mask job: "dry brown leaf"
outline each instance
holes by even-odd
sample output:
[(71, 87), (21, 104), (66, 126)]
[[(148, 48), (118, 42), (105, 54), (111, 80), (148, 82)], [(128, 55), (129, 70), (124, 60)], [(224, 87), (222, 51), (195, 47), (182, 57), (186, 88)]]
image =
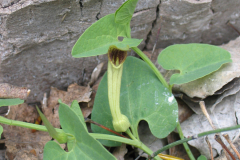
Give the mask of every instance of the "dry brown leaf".
[(19, 98), (25, 100), (26, 100), (29, 94), (30, 94), (30, 90), (24, 87), (19, 87), (11, 85), (7, 83), (0, 83), (0, 97), (3, 98)]
[[(142, 121), (139, 123), (138, 130), (139, 136), (142, 143), (143, 143), (147, 146), (152, 150), (155, 151), (161, 148), (166, 145), (167, 145), (167, 140), (165, 139), (159, 139), (154, 136), (151, 132), (149, 128), (148, 123), (146, 121)], [(143, 151), (139, 149), (138, 148), (139, 154), (140, 155), (143, 157), (147, 158), (149, 156), (145, 153), (143, 154), (142, 155)], [(166, 151), (162, 152), (165, 154), (166, 154)]]
[[(231, 87), (226, 90), (219, 95), (210, 96), (205, 99), (204, 99), (206, 107), (209, 113), (212, 113), (217, 104), (218, 104), (225, 98), (231, 95), (233, 95), (240, 91), (240, 78), (237, 78), (230, 82), (231, 83)], [(184, 97), (183, 100), (196, 114), (202, 114), (202, 113), (201, 109), (199, 105), (199, 101), (195, 101), (190, 99), (192, 98), (188, 98)]]
[(92, 93), (90, 99), (91, 97), (91, 101), (87, 103), (80, 103), (80, 107), (83, 115), (85, 118), (89, 116), (92, 112), (93, 107), (94, 103), (94, 101), (98, 87), (100, 82), (102, 78), (101, 76), (94, 84), (92, 88)]
[(181, 123), (187, 119), (194, 113), (187, 105), (188, 104), (185, 104), (182, 100), (177, 98), (176, 101), (177, 99), (178, 107), (178, 112), (179, 122)]
[(67, 91), (58, 90), (57, 88), (51, 87), (50, 95), (48, 99), (47, 106), (47, 108), (43, 107), (43, 112), (48, 119), (54, 127), (59, 128), (60, 128), (60, 124), (58, 112), (59, 103), (58, 101), (60, 98), (62, 102), (70, 106), (73, 100), (77, 100), (79, 102), (90, 102), (91, 98), (90, 98), (92, 91), (90, 87), (88, 85), (87, 87), (76, 85), (78, 84), (72, 84), (68, 87)]
[[(7, 156), (9, 160), (28, 160), (26, 159), (32, 160), (36, 160), (43, 159), (43, 150), (44, 146), (51, 138), (47, 132), (43, 132), (39, 131), (32, 133), (30, 129), (20, 127), (5, 125), (3, 125), (3, 134), (6, 140), (5, 139), (5, 144), (7, 148), (6, 151), (6, 156)], [(32, 106), (28, 106), (26, 103), (15, 106), (11, 106), (11, 109), (9, 113), (5, 118), (21, 121), (32, 123), (37, 119), (38, 115), (36, 108)]]
[(94, 69), (91, 76), (91, 81), (90, 79), (89, 85), (92, 86), (97, 80), (101, 72), (104, 65), (104, 62), (103, 62), (99, 64), (94, 68)]
[(128, 150), (127, 151), (126, 144), (123, 143), (121, 146), (115, 148), (112, 154), (118, 159), (116, 160), (124, 160), (124, 157)]

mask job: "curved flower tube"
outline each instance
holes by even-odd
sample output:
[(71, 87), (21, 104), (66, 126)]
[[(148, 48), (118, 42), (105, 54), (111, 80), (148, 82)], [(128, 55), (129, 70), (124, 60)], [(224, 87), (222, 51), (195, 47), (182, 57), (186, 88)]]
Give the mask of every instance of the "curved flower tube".
[(112, 122), (113, 124), (114, 130), (118, 132), (124, 132), (130, 127), (130, 123), (128, 119), (125, 115), (121, 114), (120, 105), (120, 95), (121, 81), (123, 66), (123, 64), (127, 56), (127, 51), (124, 51), (120, 50), (114, 46), (111, 46), (108, 51), (108, 60), (109, 58), (108, 65), (108, 72), (107, 70), (108, 76), (108, 94), (109, 104), (113, 120)]

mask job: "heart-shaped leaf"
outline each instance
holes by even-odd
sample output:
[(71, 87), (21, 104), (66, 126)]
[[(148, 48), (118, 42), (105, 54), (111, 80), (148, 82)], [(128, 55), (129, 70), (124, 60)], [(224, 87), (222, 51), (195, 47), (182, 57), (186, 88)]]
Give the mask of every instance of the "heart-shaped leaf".
[(197, 44), (193, 43), (191, 44), (178, 44), (170, 46), (163, 50), (158, 57), (158, 62), (164, 69), (169, 70), (178, 70), (181, 72), (179, 73), (173, 74), (170, 79), (170, 84), (181, 84), (189, 82), (205, 76), (217, 70), (225, 63), (227, 63), (232, 62), (230, 53), (227, 51), (219, 47), (211, 45), (205, 44)]
[(84, 117), (82, 113), (79, 105), (77, 100), (74, 100), (71, 105), (70, 108), (71, 109), (72, 109), (79, 118), (80, 120), (84, 125), (87, 130), (87, 128), (86, 124), (84, 118)]
[(98, 159), (109, 160), (116, 160), (116, 158), (112, 155), (95, 139), (91, 136), (89, 134), (80, 119), (72, 109), (65, 104), (61, 103), (60, 102), (59, 111), (59, 116), (61, 125), (64, 132), (72, 135), (76, 138), (72, 140), (72, 147), (70, 151), (68, 152), (64, 151), (56, 142), (52, 141), (50, 141), (45, 145), (44, 150), (44, 160), (76, 160), (81, 159), (94, 160)]
[[(128, 57), (124, 63), (121, 85), (120, 103), (122, 115), (123, 114), (127, 116), (131, 124), (131, 128), (135, 136), (138, 137), (137, 133), (138, 123), (143, 120), (147, 121), (150, 129), (154, 136), (159, 138), (163, 138), (167, 136), (175, 127), (177, 123), (178, 119), (178, 109), (176, 101), (173, 95), (168, 89), (163, 86), (149, 66), (143, 61), (133, 57)], [(93, 109), (92, 114), (92, 119), (97, 122), (109, 128), (113, 129), (112, 122), (112, 117), (110, 111), (108, 100), (107, 83), (107, 74), (105, 74), (100, 84), (96, 95)], [(111, 133), (98, 127), (99, 126), (92, 125), (93, 132), (111, 134)], [(110, 141), (101, 141), (104, 145), (111, 146), (116, 146), (121, 144)]]
[[(130, 27), (128, 24), (119, 24), (115, 23), (114, 16), (114, 14), (109, 14), (96, 22), (85, 31), (78, 40), (74, 46), (72, 50), (72, 56), (76, 58), (94, 56), (104, 54), (106, 54), (110, 46), (116, 46), (118, 49), (126, 51), (130, 49), (131, 47), (135, 47), (139, 45), (140, 44), (142, 40), (137, 39), (125, 38), (130, 36), (129, 35)], [(122, 40), (123, 41), (118, 40), (118, 37), (126, 37)]]
[(132, 16), (136, 7), (136, 5), (138, 1), (139, 0), (129, 0), (127, 1), (123, 4), (121, 6), (117, 11), (116, 9), (115, 16), (115, 22), (121, 24), (125, 24), (130, 23)]
[(5, 106), (11, 106), (21, 104), (25, 101), (18, 98), (15, 99), (0, 99), (0, 107)]

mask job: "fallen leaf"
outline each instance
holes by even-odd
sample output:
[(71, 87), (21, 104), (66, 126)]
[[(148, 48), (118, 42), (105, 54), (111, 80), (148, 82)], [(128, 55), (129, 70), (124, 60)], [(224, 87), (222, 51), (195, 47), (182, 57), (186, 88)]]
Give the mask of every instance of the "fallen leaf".
[(185, 103), (180, 99), (177, 98), (176, 101), (177, 99), (178, 107), (178, 113), (179, 121), (180, 123), (184, 121), (190, 117), (194, 112), (188, 107), (186, 103)]
[(51, 87), (51, 89), (47, 104), (47, 107), (44, 107), (43, 110), (44, 115), (45, 115), (52, 125), (56, 128), (60, 128), (60, 123), (58, 113), (59, 104), (58, 101), (60, 98), (62, 101), (62, 102), (70, 106), (73, 100), (77, 100), (79, 102), (90, 102), (91, 98), (90, 98), (92, 91), (90, 87), (88, 85), (87, 87), (76, 85), (78, 84), (72, 84), (68, 87), (67, 91), (58, 90), (57, 88)]
[(89, 84), (91, 86), (96, 82), (101, 72), (104, 65), (104, 62), (103, 62), (99, 64), (98, 64), (94, 69), (92, 73), (91, 78)]
[[(238, 78), (237, 78), (232, 81), (231, 82), (231, 87), (226, 90), (219, 95), (216, 95), (210, 96), (204, 99), (206, 108), (207, 108), (208, 112), (213, 112), (213, 111), (217, 104), (218, 104), (225, 98), (231, 95), (233, 95), (240, 91), (240, 79)], [(199, 101), (203, 99), (200, 99), (196, 101), (195, 101), (192, 99), (185, 96), (183, 96), (183, 101), (197, 114), (202, 114), (201, 107), (200, 109)]]
[[(237, 93), (237, 94), (229, 96), (225, 98), (219, 103), (217, 104), (212, 113), (208, 112), (212, 120), (214, 125), (218, 128), (222, 128), (227, 127), (234, 126), (238, 123), (236, 122), (240, 117), (239, 118), (240, 110), (240, 92)], [(198, 134), (199, 133), (207, 131), (212, 130), (212, 128), (209, 123), (207, 119), (203, 114), (197, 115), (198, 114), (193, 114), (192, 116), (181, 124), (184, 135), (186, 137)], [(205, 157), (210, 158), (210, 152), (208, 148), (207, 144), (204, 139), (204, 137), (202, 137), (195, 140), (189, 141), (189, 144), (195, 147), (199, 150), (201, 154), (207, 156)], [(209, 135), (209, 140), (212, 146), (214, 155), (215, 157), (218, 153), (220, 156), (222, 148), (214, 139), (214, 135)], [(239, 133), (238, 129), (232, 131), (225, 132), (223, 133), (228, 133), (230, 138), (231, 139)], [(224, 142), (226, 143), (226, 142), (223, 137)], [(236, 116), (235, 117), (235, 112), (236, 112)], [(238, 118), (236, 118), (237, 115)]]
[[(159, 139), (154, 136), (151, 132), (149, 128), (148, 123), (146, 121), (142, 121), (139, 123), (138, 130), (138, 131), (141, 142), (151, 149), (153, 151), (155, 151), (161, 148), (166, 145), (167, 145), (167, 141), (166, 138), (162, 139)], [(138, 149), (139, 153), (140, 156), (141, 154), (141, 157), (149, 158), (147, 157), (149, 156), (140, 149)], [(162, 153), (166, 154), (166, 151), (162, 152)]]
[(124, 160), (124, 157), (128, 150), (127, 151), (126, 144), (123, 143), (121, 146), (115, 148), (112, 154), (119, 160)]

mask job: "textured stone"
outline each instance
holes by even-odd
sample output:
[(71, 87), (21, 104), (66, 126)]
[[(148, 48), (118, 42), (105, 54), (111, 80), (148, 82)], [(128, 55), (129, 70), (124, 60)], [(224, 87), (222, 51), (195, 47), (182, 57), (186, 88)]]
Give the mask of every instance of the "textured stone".
[[(71, 54), (71, 50), (73, 46), (82, 33), (93, 23), (102, 17), (115, 11), (125, 1), (105, 0), (100, 1), (92, 0), (77, 1), (75, 0), (62, 1), (54, 0), (23, 0), (19, 1), (12, 0), (0, 2), (0, 34), (0, 61), (1, 65), (0, 82), (7, 82), (14, 85), (27, 87), (32, 90), (27, 102), (41, 101), (44, 92), (49, 92), (51, 85), (60, 89), (66, 89), (69, 84), (76, 83), (86, 85), (90, 79), (91, 74), (95, 66), (101, 62), (108, 60), (105, 55), (101, 56), (77, 59), (72, 58)], [(134, 17), (133, 21), (137, 24), (132, 23), (131, 27), (135, 30), (133, 34), (136, 37), (145, 39), (152, 28), (152, 23), (156, 17), (156, 8), (160, 0), (140, 0), (137, 7), (137, 12)], [(143, 40), (142, 48), (146, 45)], [(142, 16), (147, 19), (141, 20)]]
[(147, 45), (147, 49), (152, 49), (157, 37), (158, 30), (161, 25), (161, 30), (159, 38), (157, 45), (157, 48), (163, 48), (170, 45), (177, 43), (200, 43), (200, 42), (220, 45), (229, 41), (230, 40), (235, 39), (238, 35), (231, 27), (226, 24), (227, 21), (230, 21), (234, 26), (239, 26), (240, 22), (239, 16), (240, 16), (240, 0), (234, 0), (227, 2), (223, 0), (166, 0), (162, 0), (159, 6), (159, 13), (157, 21), (153, 28), (151, 35), (149, 37), (149, 41)]

